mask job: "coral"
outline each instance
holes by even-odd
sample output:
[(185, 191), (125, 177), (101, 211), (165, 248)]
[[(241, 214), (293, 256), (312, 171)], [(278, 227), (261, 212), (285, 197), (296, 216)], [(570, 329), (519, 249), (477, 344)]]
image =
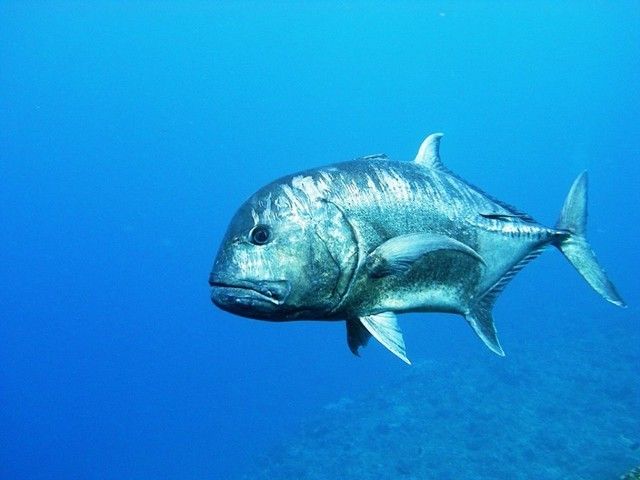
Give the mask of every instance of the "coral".
[(640, 466), (635, 468), (634, 468), (627, 473), (621, 476), (619, 480), (640, 480)]
[(310, 419), (280, 447), (280, 453), (246, 474), (245, 479), (257, 480), (299, 478), (309, 480), (351, 479), (464, 480), (493, 480), (500, 478), (519, 480), (598, 480), (609, 479), (640, 480), (640, 470), (636, 468), (621, 478), (619, 472), (640, 462), (639, 374), (640, 356), (640, 336), (637, 327), (608, 324), (606, 337), (601, 334), (601, 322), (582, 318), (561, 330), (555, 337), (546, 333), (541, 340), (512, 348), (507, 358), (491, 357), (481, 350), (454, 352), (448, 357), (417, 364), (406, 370), (406, 375), (359, 398), (337, 400)]

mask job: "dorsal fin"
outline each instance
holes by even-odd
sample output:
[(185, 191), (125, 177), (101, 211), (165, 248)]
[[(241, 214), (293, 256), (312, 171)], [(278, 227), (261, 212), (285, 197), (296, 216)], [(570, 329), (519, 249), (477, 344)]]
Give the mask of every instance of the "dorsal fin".
[(426, 138), (422, 143), (416, 156), (414, 162), (420, 165), (445, 173), (454, 177), (488, 198), (524, 221), (532, 223), (538, 223), (531, 216), (520, 211), (508, 203), (503, 202), (488, 194), (476, 186), (466, 181), (448, 169), (442, 162), (439, 155), (439, 149), (440, 141), (444, 134), (442, 133), (433, 133)]
[(482, 213), (482, 211), (479, 215), (484, 218), (503, 221), (507, 222), (515, 220), (521, 220), (526, 222), (530, 222), (533, 220), (528, 215), (520, 213), (505, 214), (501, 213)]
[(440, 141), (444, 134), (442, 133), (433, 133), (426, 138), (422, 143), (416, 156), (413, 162), (426, 167), (441, 170), (446, 170), (439, 157), (439, 147)]
[(360, 157), (359, 157), (354, 160), (387, 160), (390, 158), (384, 153), (376, 153), (378, 154), (373, 154)]

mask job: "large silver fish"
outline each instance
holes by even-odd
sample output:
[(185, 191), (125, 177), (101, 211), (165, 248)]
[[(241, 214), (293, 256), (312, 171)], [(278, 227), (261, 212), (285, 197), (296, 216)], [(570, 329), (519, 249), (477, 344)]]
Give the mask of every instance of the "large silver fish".
[(618, 306), (626, 306), (599, 264), (585, 237), (587, 210), (587, 174), (582, 172), (573, 183), (555, 227), (547, 228), (513, 207), (495, 199), (451, 173), (439, 160), (440, 133), (427, 136), (412, 162), (391, 161), (384, 155), (374, 155), (286, 176), (258, 190), (237, 211), (222, 242), (209, 279), (212, 301), (220, 308), (245, 317), (276, 321), (298, 320), (346, 320), (348, 345), (354, 354), (373, 336), (402, 360), (408, 363), (403, 337), (396, 320), (396, 312), (448, 312), (462, 315), (481, 339), (494, 353), (505, 355), (497, 337), (492, 316), (493, 303), (510, 280), (548, 245), (556, 246), (598, 294)]

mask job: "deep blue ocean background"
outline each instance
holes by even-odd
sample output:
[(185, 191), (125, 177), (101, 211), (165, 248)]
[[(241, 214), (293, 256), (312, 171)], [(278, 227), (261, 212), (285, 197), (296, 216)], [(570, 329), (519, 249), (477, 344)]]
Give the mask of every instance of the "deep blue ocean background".
[[(473, 393), (478, 370), (485, 386), (495, 369), (519, 367), (519, 354), (536, 345), (536, 379), (543, 381), (557, 364), (575, 373), (599, 364), (621, 388), (611, 395), (622, 405), (638, 405), (640, 366), (635, 362), (640, 346), (631, 340), (622, 354), (619, 339), (635, 339), (639, 335), (640, 73), (640, 6), (639, 2), (410, 2), (388, 3), (276, 2), (2, 2), (0, 8), (0, 479), (235, 479), (268, 463), (270, 453), (304, 435), (299, 426), (315, 416), (397, 384), (413, 389), (411, 369), (373, 342), (356, 358), (347, 350), (343, 323), (266, 323), (230, 316), (211, 305), (207, 277), (219, 243), (233, 212), (254, 190), (278, 176), (315, 166), (379, 152), (410, 161), (426, 134), (443, 130), (442, 159), (457, 174), (550, 225), (554, 223), (572, 180), (585, 168), (590, 174), (589, 241), (630, 307), (623, 310), (606, 303), (593, 292), (554, 248), (519, 273), (497, 302), (494, 315), (507, 358), (495, 359), (460, 317), (433, 314), (400, 317), (411, 360), (428, 364), (435, 385), (447, 381), (452, 360), (473, 363), (470, 373), (454, 377)], [(620, 431), (626, 440), (624, 457), (599, 458), (586, 446), (583, 462), (599, 461), (600, 471), (619, 475), (638, 462), (640, 431)], [(441, 424), (432, 441), (450, 445), (436, 462), (456, 468), (453, 452), (467, 447)], [(560, 408), (563, 377), (546, 384), (538, 403)], [(458, 407), (459, 395), (430, 403), (433, 423)], [(583, 388), (604, 404), (597, 417), (617, 422), (604, 394), (585, 379)], [(499, 395), (520, 393), (516, 370)], [(492, 425), (477, 420), (472, 435), (493, 436)], [(407, 466), (374, 478), (401, 478)], [(553, 354), (546, 355), (546, 339), (553, 338)], [(589, 346), (574, 357), (575, 342)], [(484, 471), (477, 478), (492, 479), (498, 474)], [(429, 432), (422, 430), (420, 442), (429, 442)], [(574, 377), (571, 390), (581, 391)]]

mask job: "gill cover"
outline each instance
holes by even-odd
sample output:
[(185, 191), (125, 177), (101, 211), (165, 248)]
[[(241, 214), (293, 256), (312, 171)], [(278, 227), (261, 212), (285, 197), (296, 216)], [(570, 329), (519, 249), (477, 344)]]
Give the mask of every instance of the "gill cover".
[[(328, 296), (324, 299), (316, 298), (316, 302), (320, 301), (327, 306), (330, 311), (335, 311), (347, 294), (355, 273), (359, 258), (357, 239), (353, 228), (341, 209), (327, 198), (328, 185), (320, 178), (316, 179), (310, 176), (296, 176), (291, 179), (291, 188), (285, 183), (282, 188), (291, 205), (292, 212), (296, 214), (303, 214), (309, 217), (317, 242), (312, 242), (315, 246), (320, 246), (329, 261), (325, 263), (324, 268), (317, 270), (317, 278), (311, 280), (311, 294), (314, 295), (322, 291), (322, 287), (329, 283), (333, 285)], [(312, 283), (317, 283), (317, 287)]]
[[(286, 177), (262, 188), (243, 204), (234, 216), (215, 261), (210, 281), (213, 287), (212, 299), (222, 308), (245, 317), (268, 320), (321, 319), (331, 318), (343, 300), (352, 281), (359, 257), (355, 233), (341, 209), (328, 199), (330, 184), (319, 174), (314, 177), (300, 175)], [(281, 285), (287, 286), (281, 295), (274, 288)], [(256, 229), (264, 230), (259, 236), (255, 236)]]

